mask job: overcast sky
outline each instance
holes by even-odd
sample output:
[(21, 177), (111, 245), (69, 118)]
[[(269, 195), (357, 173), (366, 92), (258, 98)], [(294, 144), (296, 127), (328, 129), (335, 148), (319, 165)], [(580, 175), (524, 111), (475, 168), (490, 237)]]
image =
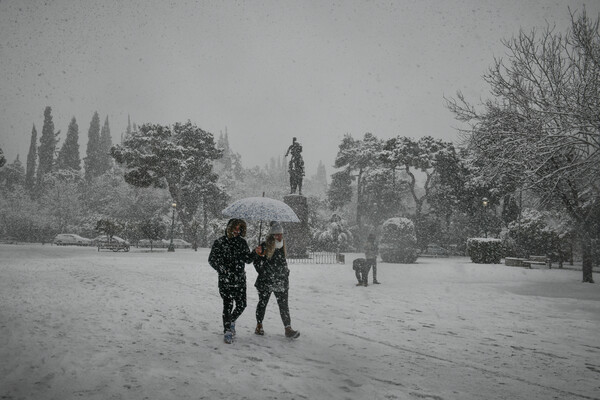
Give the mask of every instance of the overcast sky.
[(517, 34), (520, 28), (544, 27), (548, 21), (564, 32), (570, 21), (567, 5), (573, 10), (585, 8), (593, 18), (600, 12), (600, 0), (524, 0), (282, 1), (118, 1), (56, 0), (48, 1), (0, 0), (0, 146), (11, 163), (19, 153), (22, 161), (26, 160), (33, 123), (41, 136), (44, 108), (51, 105), (56, 130), (61, 130), (61, 145), (71, 118), (75, 116), (79, 125), (81, 157), (85, 156), (88, 129), (94, 111), (98, 111), (102, 122), (108, 116), (114, 143), (119, 142), (130, 114), (132, 122), (169, 124), (189, 120), (217, 136), (227, 129), (232, 149), (241, 154), (244, 167), (266, 164), (270, 157), (282, 156), (295, 135), (303, 145), (307, 174), (313, 174), (320, 159), (330, 172), (341, 138), (347, 133), (358, 139), (368, 131), (383, 139), (399, 135), (414, 137), (427, 135), (456, 141), (456, 122), (442, 99), (462, 90), (470, 100), (488, 96), (481, 77), (495, 57), (504, 56), (500, 40)]

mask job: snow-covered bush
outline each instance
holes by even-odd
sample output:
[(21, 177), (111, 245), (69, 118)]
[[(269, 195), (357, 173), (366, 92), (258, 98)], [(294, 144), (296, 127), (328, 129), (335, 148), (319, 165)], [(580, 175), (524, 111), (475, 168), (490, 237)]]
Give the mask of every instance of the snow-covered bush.
[(410, 219), (397, 217), (386, 220), (383, 225), (379, 248), (381, 257), (384, 262), (397, 263), (414, 263), (417, 259), (418, 255), (417, 248), (417, 243), (414, 224)]
[(333, 214), (329, 222), (323, 230), (317, 230), (313, 238), (313, 249), (316, 251), (346, 252), (351, 250), (352, 234), (346, 227), (341, 217), (337, 214)]
[(467, 252), (470, 257), (472, 262), (486, 264), (496, 264), (500, 263), (503, 253), (503, 247), (501, 239), (489, 238), (469, 238), (467, 241)]
[(546, 255), (550, 256), (554, 259), (558, 258), (557, 251), (559, 234), (552, 228), (547, 223), (550, 217), (548, 213), (543, 212), (533, 209), (524, 209), (519, 220), (511, 222), (508, 226), (508, 231), (505, 237), (505, 246), (508, 256), (526, 257), (533, 255)]

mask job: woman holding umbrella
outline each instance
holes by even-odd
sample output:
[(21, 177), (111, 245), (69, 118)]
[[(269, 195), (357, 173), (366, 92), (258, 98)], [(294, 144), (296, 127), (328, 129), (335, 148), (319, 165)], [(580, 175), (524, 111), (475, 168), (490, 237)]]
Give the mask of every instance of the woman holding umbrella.
[[(224, 341), (228, 344), (232, 343), (235, 332), (235, 322), (242, 313), (246, 307), (246, 281), (245, 264), (253, 262), (258, 255), (249, 250), (248, 244), (244, 238), (246, 234), (246, 223), (243, 219), (232, 218), (227, 225), (225, 235), (216, 240), (212, 246), (208, 261), (211, 266), (218, 272), (218, 282), (219, 292), (223, 302), (223, 313)], [(258, 253), (258, 248), (254, 251)]]
[(255, 285), (258, 291), (259, 296), (259, 300), (256, 311), (257, 326), (255, 332), (258, 335), (265, 335), (262, 324), (268, 302), (272, 292), (275, 294), (283, 324), (285, 328), (285, 336), (293, 339), (298, 337), (300, 333), (292, 329), (288, 301), (289, 279), (289, 270), (286, 259), (285, 245), (282, 226), (277, 222), (272, 222), (265, 242), (260, 245), (257, 249), (259, 257), (255, 260), (254, 265), (258, 275)]

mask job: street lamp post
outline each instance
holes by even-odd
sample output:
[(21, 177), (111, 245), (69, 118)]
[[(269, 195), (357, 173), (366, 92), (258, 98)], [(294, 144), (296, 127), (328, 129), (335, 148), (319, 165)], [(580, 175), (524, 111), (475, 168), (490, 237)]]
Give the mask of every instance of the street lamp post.
[(167, 250), (169, 252), (174, 252), (175, 250), (174, 244), (173, 243), (173, 239), (174, 225), (175, 215), (176, 203), (174, 202), (172, 202), (172, 220), (170, 236), (170, 243)]
[(485, 196), (483, 199), (482, 197), (482, 202), (484, 213), (483, 218), (484, 216), (484, 233), (486, 239), (487, 237), (487, 207), (489, 203), (488, 199)]

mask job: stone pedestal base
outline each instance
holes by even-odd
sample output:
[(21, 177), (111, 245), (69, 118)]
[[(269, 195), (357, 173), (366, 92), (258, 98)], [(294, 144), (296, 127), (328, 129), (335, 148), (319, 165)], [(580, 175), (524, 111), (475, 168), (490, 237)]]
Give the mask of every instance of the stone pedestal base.
[(308, 254), (307, 249), (310, 242), (310, 232), (308, 226), (308, 207), (307, 198), (301, 195), (292, 194), (284, 196), (284, 202), (292, 208), (300, 220), (299, 224), (290, 222), (282, 223), (284, 230), (284, 234), (287, 251), (287, 256), (291, 258), (307, 258)]

